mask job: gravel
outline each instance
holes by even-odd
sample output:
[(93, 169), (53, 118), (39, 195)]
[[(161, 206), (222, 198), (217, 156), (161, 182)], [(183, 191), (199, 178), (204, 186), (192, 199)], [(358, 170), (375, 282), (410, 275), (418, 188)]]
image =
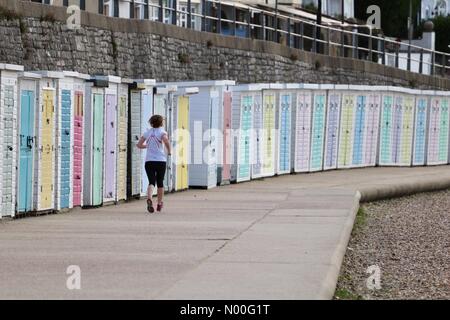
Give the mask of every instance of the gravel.
[[(407, 197), (371, 203), (363, 206), (358, 215), (341, 270), (335, 296), (336, 299), (450, 299), (450, 190), (445, 191), (420, 194)], [(380, 289), (369, 289), (366, 284), (368, 277), (375, 278), (365, 271), (371, 266), (378, 266), (380, 271)]]

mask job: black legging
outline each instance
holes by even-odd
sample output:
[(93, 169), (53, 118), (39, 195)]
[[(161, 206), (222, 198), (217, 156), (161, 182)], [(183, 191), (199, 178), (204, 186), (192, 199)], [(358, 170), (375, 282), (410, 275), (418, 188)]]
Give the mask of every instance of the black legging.
[(164, 186), (164, 180), (166, 169), (166, 162), (158, 161), (147, 161), (145, 164), (145, 168), (149, 182), (149, 185), (151, 185), (155, 186), (155, 181), (156, 183), (158, 188), (163, 188)]

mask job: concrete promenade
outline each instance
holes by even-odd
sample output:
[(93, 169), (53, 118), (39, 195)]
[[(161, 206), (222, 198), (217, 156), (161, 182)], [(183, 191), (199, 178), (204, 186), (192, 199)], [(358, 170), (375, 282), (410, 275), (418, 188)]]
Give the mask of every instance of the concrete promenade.
[[(137, 201), (90, 210), (74, 210), (68, 213), (0, 222), (0, 299), (273, 299), (328, 299), (332, 298), (342, 262), (360, 200), (367, 201), (425, 191), (450, 188), (450, 166), (412, 168), (368, 168), (282, 176), (206, 190), (191, 190), (167, 196), (164, 213), (150, 215), (145, 213), (145, 201)], [(81, 268), (81, 290), (68, 290), (66, 268), (75, 264)]]

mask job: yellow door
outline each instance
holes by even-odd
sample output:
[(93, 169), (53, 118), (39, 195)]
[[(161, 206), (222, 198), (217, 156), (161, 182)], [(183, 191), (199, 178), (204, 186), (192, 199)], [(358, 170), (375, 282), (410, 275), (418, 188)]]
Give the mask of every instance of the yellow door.
[(41, 110), (42, 127), (41, 136), (41, 165), (40, 172), (41, 176), (40, 183), (40, 209), (52, 209), (53, 189), (53, 174), (54, 170), (53, 165), (54, 152), (53, 137), (54, 109), (54, 91), (50, 90), (43, 90), (43, 104)]
[(126, 200), (127, 166), (127, 117), (127, 104), (126, 97), (122, 96), (119, 102), (119, 142), (118, 149), (119, 153), (118, 166), (118, 180), (117, 184), (118, 188), (117, 193), (118, 200)]
[(273, 148), (274, 144), (274, 139), (273, 132), (274, 134), (275, 106), (275, 96), (273, 94), (265, 96), (265, 101), (263, 121), (264, 131), (264, 151), (263, 167), (263, 171), (265, 174), (269, 174), (273, 172), (274, 168), (274, 152)]
[(179, 97), (178, 104), (177, 130), (176, 145), (177, 149), (176, 158), (177, 161), (176, 166), (176, 190), (188, 189), (188, 163), (189, 141), (189, 125), (188, 121), (189, 107), (189, 97)]

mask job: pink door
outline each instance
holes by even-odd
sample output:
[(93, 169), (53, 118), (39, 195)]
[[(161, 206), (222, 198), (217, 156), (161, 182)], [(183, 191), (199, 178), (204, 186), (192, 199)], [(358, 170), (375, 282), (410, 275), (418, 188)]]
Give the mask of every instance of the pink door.
[(230, 143), (231, 127), (231, 92), (224, 92), (224, 112), (223, 135), (223, 165), (222, 180), (230, 180), (230, 169), (231, 159), (229, 159), (231, 154), (230, 150), (231, 146)]
[(104, 166), (105, 170), (104, 174), (105, 174), (104, 198), (107, 200), (115, 200), (116, 192), (115, 193), (116, 187), (116, 126), (117, 96), (108, 94), (106, 97), (106, 104), (105, 137), (105, 162)]
[(83, 143), (83, 95), (80, 91), (75, 93), (74, 128), (74, 133), (73, 166), (73, 207), (81, 206), (82, 182), (82, 177)]

